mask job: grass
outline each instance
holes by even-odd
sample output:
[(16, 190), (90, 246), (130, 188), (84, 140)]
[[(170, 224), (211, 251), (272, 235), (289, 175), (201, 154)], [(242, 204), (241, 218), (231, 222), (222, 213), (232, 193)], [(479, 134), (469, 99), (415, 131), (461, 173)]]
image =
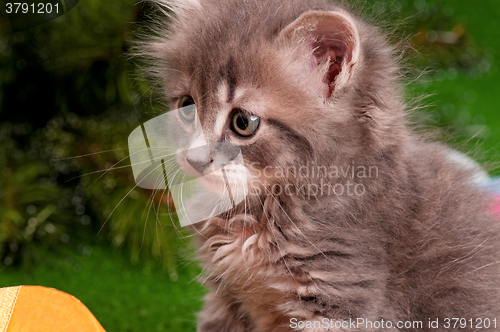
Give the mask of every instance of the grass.
[(56, 256), (45, 252), (44, 257), (48, 264), (40, 264), (29, 271), (0, 269), (0, 287), (20, 285), (38, 285), (56, 288), (75, 296), (85, 304), (107, 331), (195, 331), (196, 321), (195, 315), (201, 308), (201, 298), (206, 291), (195, 279), (199, 271), (193, 263), (186, 263), (178, 268), (178, 276), (170, 277), (152, 261), (133, 265), (122, 254), (115, 252), (110, 246), (79, 246), (80, 253), (67, 251), (62, 255)]
[[(436, 115), (431, 118), (430, 125), (436, 125), (452, 127), (451, 134), (455, 143), (453, 145), (465, 152), (472, 151), (472, 155), (481, 162), (489, 164), (488, 169), (492, 175), (500, 175), (500, 169), (497, 165), (500, 161), (500, 118), (498, 110), (498, 105), (500, 93), (500, 75), (498, 59), (500, 55), (500, 39), (496, 36), (500, 28), (500, 24), (497, 19), (500, 15), (500, 4), (495, 0), (476, 2), (464, 0), (428, 0), (426, 4), (437, 3), (442, 8), (450, 8), (453, 14), (452, 20), (464, 26), (466, 35), (474, 45), (475, 51), (488, 55), (491, 66), (486, 72), (476, 77), (458, 71), (456, 75), (446, 75), (440, 79), (434, 79), (428, 84), (414, 88), (415, 94), (423, 93), (432, 95), (423, 102), (429, 106), (425, 109), (426, 113)], [(421, 55), (433, 58), (433, 53), (425, 53)], [(419, 0), (414, 2), (421, 4), (426, 2)], [(432, 78), (434, 74), (426, 75)]]

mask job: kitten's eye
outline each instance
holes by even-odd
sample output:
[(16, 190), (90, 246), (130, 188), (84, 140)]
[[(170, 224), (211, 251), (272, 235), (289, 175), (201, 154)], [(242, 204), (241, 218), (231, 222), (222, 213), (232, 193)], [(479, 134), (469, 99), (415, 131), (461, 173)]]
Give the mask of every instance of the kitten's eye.
[(189, 96), (185, 96), (180, 99), (179, 104), (180, 107), (179, 112), (184, 121), (188, 122), (193, 122), (196, 116), (196, 107), (193, 98)]
[(248, 114), (240, 110), (234, 113), (231, 124), (231, 129), (237, 134), (241, 136), (246, 137), (250, 136), (255, 133), (259, 126), (260, 122), (260, 118), (256, 116)]

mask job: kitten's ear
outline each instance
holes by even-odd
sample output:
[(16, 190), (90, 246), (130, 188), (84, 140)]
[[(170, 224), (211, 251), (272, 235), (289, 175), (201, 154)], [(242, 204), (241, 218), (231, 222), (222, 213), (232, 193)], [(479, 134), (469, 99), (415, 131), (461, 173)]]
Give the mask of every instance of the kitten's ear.
[(298, 52), (298, 61), (302, 63), (297, 70), (305, 70), (309, 76), (308, 80), (309, 88), (319, 92), (323, 97), (328, 98), (337, 90), (348, 82), (354, 70), (359, 59), (359, 36), (354, 21), (345, 14), (338, 12), (311, 11), (303, 14), (282, 31), (280, 38)]

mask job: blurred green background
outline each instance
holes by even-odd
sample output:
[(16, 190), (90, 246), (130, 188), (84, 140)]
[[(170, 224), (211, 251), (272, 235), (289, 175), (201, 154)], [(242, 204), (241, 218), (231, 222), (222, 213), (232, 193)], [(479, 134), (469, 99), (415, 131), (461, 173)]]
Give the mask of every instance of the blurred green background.
[[(135, 33), (147, 22), (145, 14), (152, 9), (133, 0), (109, 1), (84, 0), (65, 15), (49, 22), (23, 31), (12, 32), (6, 15), (0, 15), (0, 287), (27, 284), (54, 287), (78, 297), (92, 311), (107, 331), (195, 331), (195, 312), (201, 308), (204, 289), (195, 281), (199, 271), (190, 248), (188, 234), (179, 231), (167, 213), (170, 202), (168, 195), (135, 188), (127, 154), (127, 137), (135, 127), (163, 109), (139, 69), (140, 64), (126, 57)], [(440, 137), (462, 151), (467, 152), (486, 165), (492, 175), (500, 174), (494, 163), (499, 163), (500, 115), (497, 104), (500, 99), (500, 39), (497, 35), (500, 30), (500, 2), (496, 0), (469, 1), (465, 0), (393, 0), (387, 1), (371, 1), (366, 10), (386, 21), (389, 29), (396, 27), (399, 32), (391, 36), (396, 42), (403, 35), (409, 36), (414, 51), (409, 53), (409, 63), (416, 70), (408, 79), (408, 97), (422, 107), (413, 116), (427, 129), (439, 128)]]

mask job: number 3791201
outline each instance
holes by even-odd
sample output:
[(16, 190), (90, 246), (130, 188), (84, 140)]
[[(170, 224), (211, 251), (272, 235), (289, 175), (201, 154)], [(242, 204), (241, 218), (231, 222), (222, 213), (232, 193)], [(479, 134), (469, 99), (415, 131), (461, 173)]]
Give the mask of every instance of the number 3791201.
[(496, 330), (497, 326), (497, 319), (483, 318), (470, 319), (462, 318), (444, 318), (444, 328), (449, 329), (449, 328), (454, 329), (463, 329), (467, 328), (474, 329), (492, 329)]
[(53, 4), (49, 2), (47, 3), (6, 3), (5, 6), (7, 14), (22, 14), (20, 13), (28, 14), (26, 13), (35, 14), (44, 14), (59, 13), (60, 9), (58, 3)]

